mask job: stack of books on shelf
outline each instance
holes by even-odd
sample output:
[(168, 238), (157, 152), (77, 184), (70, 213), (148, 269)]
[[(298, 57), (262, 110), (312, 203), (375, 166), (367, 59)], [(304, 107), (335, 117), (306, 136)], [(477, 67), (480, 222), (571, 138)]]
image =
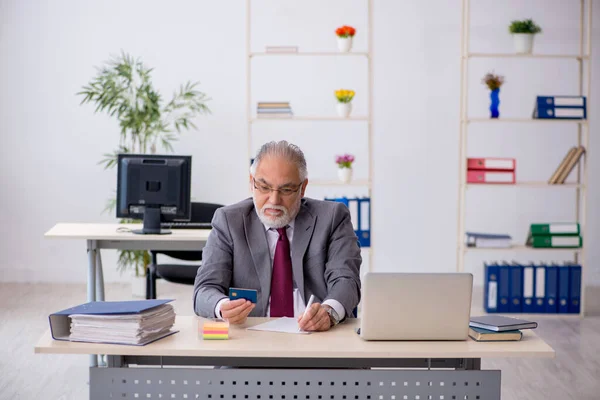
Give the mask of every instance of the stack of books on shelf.
[(550, 178), (548, 182), (550, 184), (564, 184), (566, 180), (585, 152), (585, 148), (582, 146), (573, 146), (567, 153), (555, 171)]
[(485, 248), (510, 248), (512, 245), (512, 239), (510, 235), (506, 234), (480, 233), (476, 232), (465, 232), (465, 237), (466, 247)]
[(514, 184), (516, 180), (516, 160), (513, 158), (467, 158), (467, 183), (474, 184), (480, 183), (509, 184)]
[(580, 248), (582, 245), (582, 238), (579, 223), (534, 223), (530, 225), (527, 237), (526, 245), (535, 248)]
[(330, 198), (326, 197), (324, 200), (329, 201), (340, 202), (346, 205), (349, 209), (351, 217), (351, 221), (353, 225), (355, 234), (357, 235), (360, 247), (364, 248), (366, 247), (370, 247), (371, 242), (370, 227), (371, 220), (370, 205), (370, 198), (368, 197), (355, 198), (341, 197), (334, 197)]
[(491, 313), (553, 313), (576, 314), (580, 313), (582, 266), (573, 262), (564, 262), (560, 264), (556, 262), (521, 263), (516, 261), (509, 263), (505, 261), (484, 263), (484, 300), (483, 305), (486, 312)]
[(257, 118), (289, 118), (293, 116), (293, 113), (289, 102), (258, 102), (257, 107)]
[(536, 119), (587, 119), (586, 96), (538, 96), (537, 95), (532, 117)]
[(538, 327), (536, 322), (514, 318), (501, 316), (478, 316), (470, 318), (469, 329), (469, 336), (476, 341), (517, 341), (521, 340), (522, 336), (521, 330), (528, 329), (534, 329)]
[(54, 339), (81, 342), (104, 343), (132, 345), (144, 345), (175, 333), (172, 329), (175, 321), (175, 313), (173, 307), (166, 303), (173, 300), (143, 300), (133, 301), (107, 302), (103, 301), (87, 303), (49, 315), (51, 332)]

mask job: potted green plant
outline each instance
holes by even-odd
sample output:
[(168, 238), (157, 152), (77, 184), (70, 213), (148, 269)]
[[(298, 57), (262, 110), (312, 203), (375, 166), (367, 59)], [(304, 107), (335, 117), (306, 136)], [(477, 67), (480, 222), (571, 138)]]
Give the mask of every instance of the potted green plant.
[[(158, 152), (173, 152), (172, 144), (183, 130), (196, 129), (192, 119), (201, 114), (211, 113), (205, 102), (209, 100), (206, 95), (196, 89), (197, 83), (187, 82), (176, 91), (169, 102), (165, 102), (160, 93), (154, 88), (151, 78), (152, 69), (147, 67), (139, 60), (122, 52), (119, 57), (113, 57), (97, 70), (97, 75), (76, 95), (83, 96), (81, 104), (92, 103), (96, 105), (95, 112), (105, 112), (116, 119), (119, 125), (119, 140), (117, 148), (111, 153), (104, 154), (104, 158), (98, 163), (104, 165), (104, 170), (116, 167), (118, 153), (156, 154)], [(132, 289), (135, 295), (144, 295), (147, 267), (151, 260), (149, 252), (144, 250), (131, 251), (120, 250), (117, 266), (121, 273), (131, 268), (133, 272)], [(116, 201), (114, 197), (108, 200), (105, 212), (114, 212)], [(120, 220), (121, 223), (141, 222), (130, 220)], [(142, 293), (136, 293), (136, 285)]]
[(541, 27), (536, 24), (532, 19), (528, 19), (524, 20), (513, 20), (509, 26), (509, 32), (512, 34), (514, 47), (516, 52), (522, 54), (528, 54), (532, 53), (535, 34), (543, 32), (542, 31)]

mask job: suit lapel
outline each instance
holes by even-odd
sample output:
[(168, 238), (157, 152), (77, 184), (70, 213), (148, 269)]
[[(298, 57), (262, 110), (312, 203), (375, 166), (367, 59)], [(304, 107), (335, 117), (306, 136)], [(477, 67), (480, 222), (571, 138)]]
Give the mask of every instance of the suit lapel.
[(271, 269), (272, 262), (267, 241), (265, 228), (259, 219), (254, 208), (252, 208), (249, 213), (244, 216), (244, 224), (245, 232), (249, 248), (260, 283), (262, 291), (258, 301), (260, 302), (261, 315), (266, 315), (267, 306), (270, 295), (272, 268)]
[(303, 258), (306, 251), (314, 230), (316, 219), (308, 210), (303, 202), (294, 224), (294, 233), (291, 245), (291, 251), (293, 274), (297, 287), (300, 291), (302, 298), (306, 304), (307, 300), (305, 296), (304, 287)]

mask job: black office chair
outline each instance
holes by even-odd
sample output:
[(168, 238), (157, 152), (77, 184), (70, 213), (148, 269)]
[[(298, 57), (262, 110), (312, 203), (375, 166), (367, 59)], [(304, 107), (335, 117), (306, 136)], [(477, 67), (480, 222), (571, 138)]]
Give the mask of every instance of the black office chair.
[[(159, 253), (179, 260), (188, 261), (202, 261), (202, 250), (197, 251), (151, 251), (151, 262), (149, 266), (146, 285), (146, 299), (156, 299), (156, 279), (162, 279), (171, 282), (190, 285), (194, 284), (195, 279), (198, 269), (202, 264), (187, 265), (181, 264), (160, 264), (156, 261)], [(205, 203), (197, 203), (193, 202), (191, 212), (190, 222), (205, 222), (210, 223), (216, 210), (224, 205), (219, 204)]]

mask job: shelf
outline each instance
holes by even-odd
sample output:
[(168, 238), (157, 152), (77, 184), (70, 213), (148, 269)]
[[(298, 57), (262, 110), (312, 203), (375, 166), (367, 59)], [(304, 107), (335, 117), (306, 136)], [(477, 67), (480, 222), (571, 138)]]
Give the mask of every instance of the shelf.
[(579, 55), (571, 55), (549, 54), (528, 54), (506, 53), (470, 53), (464, 58), (539, 58), (558, 59), (562, 59), (589, 60), (589, 56), (585, 55), (583, 57)]
[(554, 252), (575, 252), (579, 253), (583, 251), (583, 248), (534, 248), (522, 245), (517, 245), (507, 248), (485, 248), (469, 247), (463, 246), (463, 251), (466, 252), (474, 251), (475, 252), (491, 251), (518, 252), (522, 252), (526, 251), (539, 252), (549, 251)]
[(470, 187), (512, 187), (539, 188), (556, 188), (565, 189), (569, 188), (572, 189), (581, 188), (585, 188), (585, 185), (581, 184), (574, 183), (556, 184), (549, 184), (546, 182), (518, 182), (514, 184), (496, 183), (466, 183), (467, 188)]
[(344, 183), (340, 181), (332, 180), (317, 180), (311, 181), (309, 178), (308, 186), (346, 186), (350, 187), (359, 186), (366, 186), (370, 187), (371, 185), (368, 180), (360, 180), (352, 181), (348, 183)]
[(264, 121), (369, 121), (369, 117), (345, 117), (347, 118), (339, 117), (312, 117), (306, 116), (308, 117), (300, 116), (301, 117), (293, 116), (295, 117), (283, 118), (279, 117), (271, 118), (266, 117), (260, 118), (253, 118), (249, 121), (252, 123)]
[[(522, 118), (471, 118), (466, 120), (467, 123), (505, 123), (503, 122), (512, 123), (542, 123), (569, 124), (576, 123), (584, 125), (588, 124), (588, 120), (566, 119), (544, 119)], [(465, 120), (462, 121), (465, 122)]]
[(321, 57), (319, 56), (328, 57), (336, 56), (349, 57), (365, 57), (369, 58), (369, 53), (365, 52), (355, 52), (357, 53), (349, 52), (293, 52), (288, 53), (284, 52), (279, 53), (275, 52), (254, 52), (249, 54), (250, 58), (254, 57), (273, 56), (314, 56)]

